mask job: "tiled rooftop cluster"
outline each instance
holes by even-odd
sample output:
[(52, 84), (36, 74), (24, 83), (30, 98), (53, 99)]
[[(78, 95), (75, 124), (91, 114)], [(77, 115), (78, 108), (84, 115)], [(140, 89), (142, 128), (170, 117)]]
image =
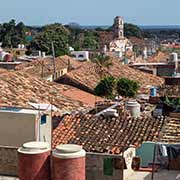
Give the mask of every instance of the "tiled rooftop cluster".
[(154, 75), (142, 72), (138, 70), (136, 70), (127, 66), (128, 65), (123, 65), (117, 61), (113, 60), (113, 66), (110, 67), (109, 71), (113, 76), (118, 77), (125, 77), (136, 81), (140, 83), (141, 87), (145, 87), (150, 85), (159, 86), (163, 84), (164, 83), (164, 79)]
[(160, 96), (176, 96), (174, 95), (179, 96), (180, 96), (180, 89), (178, 85), (172, 85), (174, 86), (170, 85), (165, 85), (161, 87), (160, 90)]
[[(164, 82), (165, 81), (161, 78), (154, 75), (149, 74), (141, 72), (141, 71), (131, 68), (126, 65), (122, 65), (117, 59), (112, 59), (112, 64), (114, 65), (110, 66), (110, 68), (105, 70), (107, 75), (111, 75), (118, 78), (119, 77), (124, 77), (129, 78), (133, 80), (135, 80), (139, 82), (143, 91), (145, 87), (145, 90), (147, 86), (156, 85), (154, 86), (159, 86), (163, 84)], [(60, 83), (63, 78), (63, 84), (69, 81), (67, 79), (70, 79), (83, 85), (89, 88), (91, 92), (92, 91), (93, 91), (97, 84), (100, 80), (101, 79), (98, 73), (96, 64), (95, 64), (91, 62), (86, 62), (82, 63), (82, 66), (66, 74), (60, 79)], [(66, 80), (64, 81), (65, 78)]]
[(137, 119), (132, 119), (127, 111), (122, 110), (118, 118), (108, 118), (96, 117), (92, 115), (86, 114), (87, 115), (82, 114), (70, 115), (65, 116), (58, 126), (53, 132), (53, 147), (59, 144), (73, 143), (78, 144), (83, 146), (86, 151), (91, 152), (98, 152), (102, 153), (105, 152), (114, 154), (118, 154), (122, 151), (123, 147), (121, 146), (126, 146), (134, 145), (136, 146), (140, 144), (144, 141), (153, 141), (159, 134), (162, 128), (164, 123), (164, 119), (154, 119), (148, 116), (143, 115), (143, 116)]
[(91, 107), (94, 107), (96, 102), (100, 102), (104, 101), (104, 99), (100, 97), (94, 95), (81, 90), (76, 88), (71, 87), (66, 85), (67, 88), (65, 88), (61, 91), (61, 95), (63, 95), (77, 101), (81, 101), (82, 103), (87, 105)]
[[(3, 106), (19, 107), (24, 108), (28, 108), (32, 107), (28, 104), (28, 102), (39, 103), (46, 103), (55, 105), (55, 106), (61, 110), (61, 112), (67, 112), (74, 111), (80, 109), (82, 109), (88, 106), (88, 104), (86, 105), (81, 101), (76, 98), (77, 97), (73, 98), (73, 96), (69, 97), (65, 95), (61, 95), (63, 94), (60, 92), (69, 91), (72, 89), (74, 91), (78, 90), (76, 91), (81, 91), (72, 87), (66, 85), (62, 85), (47, 81), (40, 78), (35, 77), (25, 73), (19, 72), (11, 72), (3, 71), (0, 75), (0, 105)], [(86, 93), (87, 99), (88, 97), (88, 93)]]
[(145, 41), (142, 39), (138, 38), (134, 36), (132, 36), (128, 38), (134, 46), (135, 45), (136, 45), (140, 47), (144, 47), (145, 45)]
[(176, 118), (169, 118), (171, 117), (167, 118), (166, 123), (162, 131), (159, 141), (162, 142), (168, 143), (171, 144), (179, 144), (180, 142), (180, 119)]
[(156, 63), (163, 62), (167, 62), (167, 60), (169, 57), (169, 53), (159, 52), (160, 53), (156, 54), (153, 56), (149, 58), (148, 57), (148, 62), (152, 63), (150, 62), (154, 63), (152, 62)]
[[(34, 60), (31, 62), (24, 63), (16, 67), (16, 70), (20, 70), (29, 74), (34, 75), (32, 76), (42, 77), (46, 77), (52, 74), (54, 70), (53, 62), (53, 58), (47, 57), (48, 58), (38, 59)], [(73, 69), (78, 67), (80, 66), (80, 62), (77, 61), (68, 56), (64, 55), (66, 56), (63, 56), (56, 58), (55, 63), (56, 70), (61, 70), (65, 68), (69, 68)]]

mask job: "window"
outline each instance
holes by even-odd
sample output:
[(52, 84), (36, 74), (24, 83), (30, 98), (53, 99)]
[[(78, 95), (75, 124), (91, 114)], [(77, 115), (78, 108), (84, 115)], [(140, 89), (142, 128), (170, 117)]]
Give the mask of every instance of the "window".
[(83, 58), (85, 57), (81, 54), (77, 57), (79, 58)]
[(42, 115), (41, 118), (41, 125), (46, 124), (47, 120), (47, 119), (46, 115)]

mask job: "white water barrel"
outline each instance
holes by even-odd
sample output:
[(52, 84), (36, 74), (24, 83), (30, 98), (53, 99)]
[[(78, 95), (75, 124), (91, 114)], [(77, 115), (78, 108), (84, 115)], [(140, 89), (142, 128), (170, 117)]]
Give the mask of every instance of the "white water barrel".
[(136, 101), (134, 100), (135, 101), (130, 100), (132, 101), (128, 101), (126, 104), (127, 111), (128, 110), (129, 110), (131, 115), (131, 116), (135, 118), (140, 116), (140, 104)]

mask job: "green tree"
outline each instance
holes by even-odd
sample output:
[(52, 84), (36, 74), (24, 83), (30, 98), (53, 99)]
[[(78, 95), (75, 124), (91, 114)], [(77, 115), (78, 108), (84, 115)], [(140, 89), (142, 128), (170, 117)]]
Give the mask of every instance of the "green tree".
[(117, 84), (116, 89), (118, 94), (122, 96), (129, 97), (134, 97), (136, 95), (139, 88), (139, 84), (135, 81), (131, 80), (127, 78), (121, 78), (117, 80)]
[(111, 76), (107, 76), (109, 77), (106, 77), (100, 81), (94, 90), (96, 95), (101, 96), (108, 98), (110, 98), (110, 99), (114, 97), (114, 89), (115, 85), (116, 81), (115, 83), (115, 78)]
[(88, 31), (84, 33), (84, 37), (83, 48), (94, 51), (98, 49), (99, 48), (98, 35), (96, 32), (90, 31)]
[(21, 22), (17, 24), (16, 24), (15, 20), (12, 20), (7, 23), (3, 23), (5, 24), (0, 25), (0, 40), (3, 44), (1, 45), (4, 47), (17, 47), (18, 44), (23, 43), (23, 44), (25, 43), (25, 39), (26, 33), (28, 30), (28, 28)]
[(12, 37), (14, 36), (15, 32), (15, 25), (16, 27), (15, 20), (13, 19), (11, 20), (7, 23), (2, 24), (0, 32), (1, 34), (1, 41), (3, 42), (2, 46), (5, 47), (11, 47), (12, 45)]
[(143, 31), (137, 26), (133, 24), (127, 23), (124, 24), (124, 30), (126, 38), (127, 37), (134, 36), (138, 38), (143, 38)]
[(66, 26), (70, 32), (69, 39), (69, 45), (73, 47), (76, 51), (81, 50), (83, 45), (84, 39), (84, 33), (82, 29), (81, 30), (79, 26), (71, 27), (73, 26)]
[(100, 76), (101, 78), (104, 77), (105, 73), (106, 73), (106, 69), (109, 69), (112, 64), (111, 58), (108, 56), (106, 56), (102, 54), (97, 56), (91, 61), (97, 64), (96, 65), (97, 72)]
[(68, 43), (69, 33), (68, 29), (67, 29), (62, 25), (58, 23), (54, 23), (56, 24), (47, 25), (42, 28), (42, 32), (41, 30), (34, 39), (31, 45), (32, 48), (39, 50), (44, 51), (48, 54), (52, 54), (52, 50), (51, 46), (52, 42), (54, 43), (55, 53), (56, 56), (60, 56), (68, 53)]

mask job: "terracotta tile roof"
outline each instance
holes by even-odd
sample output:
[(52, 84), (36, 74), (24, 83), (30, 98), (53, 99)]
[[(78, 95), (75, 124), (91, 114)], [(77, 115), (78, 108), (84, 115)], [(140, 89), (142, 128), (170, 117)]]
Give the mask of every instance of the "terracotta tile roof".
[(8, 72), (8, 70), (1, 68), (0, 69), (0, 74)]
[(154, 119), (150, 117), (143, 117), (136, 119), (132, 119), (127, 111), (123, 111), (118, 118), (114, 118), (104, 119), (101, 117), (94, 117), (93, 115), (85, 114), (87, 115), (82, 114), (70, 115), (65, 116), (63, 120), (59, 124), (59, 125), (53, 132), (53, 148), (60, 144), (72, 143), (82, 145), (85, 150), (89, 152), (94, 152), (119, 154), (122, 150), (122, 146), (127, 146), (134, 145), (136, 146), (140, 144), (144, 141), (153, 141), (159, 134), (165, 120), (159, 119)]
[(92, 94), (86, 92), (79, 89), (68, 86), (68, 87), (65, 91), (65, 88), (62, 92), (61, 90), (61, 94), (68, 97), (73, 99), (74, 100), (81, 101), (82, 103), (91, 107), (94, 107), (96, 102), (104, 101), (104, 99), (100, 97), (98, 97)]
[[(53, 72), (53, 60), (50, 58), (45, 58), (41, 59), (38, 59), (34, 60), (31, 62), (27, 62), (20, 65), (16, 67), (16, 70), (20, 70), (29, 74), (34, 75), (32, 76), (42, 77), (46, 77), (52, 74)], [(56, 60), (56, 68), (59, 69), (64, 69), (66, 66), (61, 62), (57, 59)]]
[[(101, 79), (97, 71), (96, 65), (94, 63), (90, 62), (84, 62), (80, 67), (66, 74), (59, 79), (59, 81), (60, 83), (69, 84), (69, 79), (75, 83), (78, 84), (85, 86), (89, 92), (93, 92), (93, 91), (97, 84), (100, 80)], [(117, 59), (113, 59), (112, 61), (113, 65), (109, 68), (109, 70), (106, 69), (107, 74), (111, 75), (115, 77), (124, 77), (129, 78), (133, 80), (135, 80), (140, 83), (141, 87), (144, 88), (148, 85), (152, 85), (159, 86), (163, 84), (164, 83), (164, 79), (157, 76), (142, 72), (129, 67), (126, 65), (122, 65)]]
[(155, 62), (159, 63), (157, 62), (167, 62), (167, 60), (169, 57), (169, 53), (159, 52), (157, 53), (159, 54), (156, 54), (153, 56), (149, 58), (148, 59), (147, 61), (152, 63), (152, 62), (156, 63)]
[[(75, 111), (89, 107), (89, 101), (85, 103), (85, 100), (81, 101), (81, 99), (77, 99), (77, 96), (73, 97), (73, 95), (69, 96), (68, 97), (68, 93), (64, 94), (61, 92), (71, 91), (71, 88), (75, 93), (76, 89), (74, 88), (66, 85), (62, 85), (44, 80), (40, 78), (37, 78), (28, 74), (20, 72), (6, 72), (0, 74), (0, 106), (9, 106), (14, 107), (29, 108), (33, 108), (27, 103), (31, 102), (36, 103), (45, 103), (52, 104), (59, 108), (61, 113)], [(83, 95), (83, 94), (84, 93), (79, 90), (76, 91), (80, 93)], [(85, 93), (85, 95), (88, 96), (88, 93)], [(92, 95), (90, 93), (90, 99)], [(87, 100), (88, 101), (88, 97)]]
[[(32, 62), (27, 62), (20, 65), (16, 67), (16, 70), (20, 70), (29, 74), (39, 77), (46, 77), (50, 75), (54, 72), (53, 59), (48, 57), (46, 58), (33, 60)], [(68, 56), (63, 56), (56, 58), (55, 63), (56, 70), (61, 70), (67, 68), (67, 70), (69, 65), (72, 68), (70, 69), (78, 68), (76, 67), (80, 66), (80, 62), (78, 62), (70, 57)]]
[(113, 66), (111, 66), (109, 71), (110, 71), (111, 74), (117, 77), (125, 77), (136, 81), (140, 83), (141, 87), (145, 87), (149, 85), (160, 86), (164, 83), (164, 79), (157, 76), (142, 72), (138, 70), (128, 67), (127, 65), (123, 65), (117, 62), (118, 61), (113, 61)]
[(170, 144), (179, 144), (180, 142), (180, 119), (176, 118), (174, 118), (168, 117), (166, 121), (167, 121), (167, 122), (163, 128), (161, 135), (161, 136), (158, 140), (158, 141)]
[[(66, 74), (62, 77), (63, 80), (64, 76), (66, 79), (66, 77), (71, 79), (78, 83), (79, 83), (86, 86), (90, 89), (91, 92), (97, 84), (100, 79), (100, 77), (98, 73), (96, 72), (96, 68), (94, 64), (90, 62), (82, 62), (82, 65), (78, 68)], [(60, 81), (61, 83), (61, 79), (60, 77)]]
[(142, 39), (132, 36), (127, 38), (131, 41), (131, 43), (134, 45), (138, 45), (136, 46), (144, 47), (145, 45), (145, 41)]
[(71, 68), (74, 69), (75, 69), (81, 66), (81, 62), (78, 61), (67, 55), (62, 56), (58, 57), (58, 58), (62, 60), (66, 65), (66, 66), (70, 65), (67, 63), (70, 63)]

